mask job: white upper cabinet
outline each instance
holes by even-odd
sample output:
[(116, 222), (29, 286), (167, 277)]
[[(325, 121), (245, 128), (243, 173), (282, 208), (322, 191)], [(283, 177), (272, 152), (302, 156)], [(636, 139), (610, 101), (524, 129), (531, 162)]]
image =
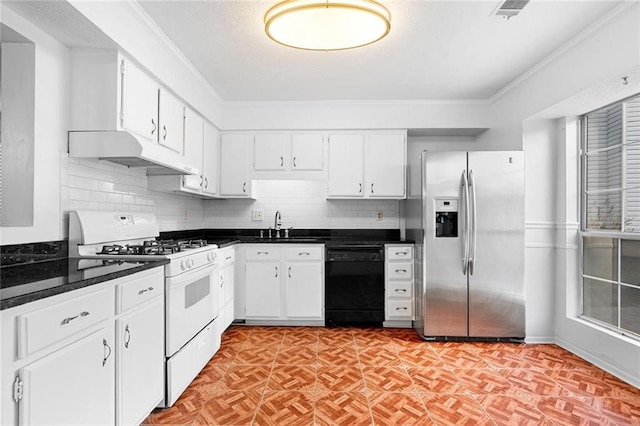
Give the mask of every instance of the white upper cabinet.
[[(277, 174), (270, 175), (276, 178), (313, 178), (314, 174), (308, 173), (304, 175), (297, 172), (320, 172), (324, 170), (324, 135), (320, 133), (258, 133), (254, 135), (253, 153), (254, 157), (253, 170), (257, 172), (274, 171), (284, 171), (293, 173)], [(270, 177), (267, 175), (258, 173), (259, 177)]]
[(202, 192), (209, 195), (214, 196), (218, 194), (219, 145), (219, 132), (217, 128), (206, 120), (204, 126), (204, 134), (202, 160)]
[(222, 133), (220, 140), (220, 196), (227, 198), (253, 198), (252, 191), (252, 184), (249, 171), (249, 165), (251, 134)]
[(324, 135), (320, 134), (293, 134), (291, 137), (291, 170), (298, 171), (322, 171), (324, 168)]
[(121, 65), (122, 93), (120, 121), (123, 128), (146, 138), (152, 141), (157, 141), (159, 129), (158, 110), (159, 85), (139, 68), (129, 61), (122, 60)]
[(328, 161), (329, 165), (328, 178), (328, 197), (363, 197), (364, 183), (364, 165), (363, 161), (364, 149), (364, 135), (358, 134), (336, 134), (329, 136), (329, 157)]
[(289, 159), (287, 143), (289, 140), (289, 136), (281, 133), (275, 134), (256, 134), (254, 137), (254, 170), (262, 170), (267, 171), (286, 170)]
[(160, 191), (187, 193), (199, 196), (203, 198), (217, 198), (218, 192), (218, 138), (219, 132), (215, 127), (196, 112), (187, 107), (184, 113), (184, 159), (189, 164), (194, 164), (201, 173), (195, 175), (173, 176), (148, 176), (148, 189)]
[(406, 166), (406, 132), (372, 132), (359, 134), (333, 134), (329, 136), (328, 198), (375, 198), (398, 199), (405, 198)]
[(183, 153), (184, 137), (184, 124), (185, 106), (181, 101), (167, 90), (160, 89), (159, 106), (159, 116), (160, 130), (158, 136), (158, 140), (160, 144), (181, 154)]
[[(184, 134), (184, 155), (186, 160), (191, 164), (201, 164), (203, 160), (204, 126), (204, 118), (188, 107), (185, 111)], [(200, 191), (202, 180), (202, 174), (198, 175), (182, 176), (182, 182), (184, 187), (191, 190)]]
[(404, 198), (406, 177), (405, 173), (406, 153), (405, 135), (401, 134), (369, 134), (365, 150), (365, 171), (367, 184), (366, 193), (368, 197), (385, 198)]

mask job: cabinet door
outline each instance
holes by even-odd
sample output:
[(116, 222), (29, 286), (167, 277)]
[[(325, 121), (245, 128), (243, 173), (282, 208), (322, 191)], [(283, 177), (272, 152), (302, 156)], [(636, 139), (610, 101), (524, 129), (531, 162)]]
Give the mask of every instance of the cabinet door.
[(277, 318), (281, 317), (281, 266), (279, 262), (252, 263), (248, 262), (245, 266), (246, 270), (246, 318)]
[(405, 165), (406, 159), (404, 135), (398, 134), (382, 134), (378, 135), (369, 135), (366, 148), (365, 167), (365, 171), (367, 178), (367, 185), (366, 192), (368, 197), (395, 198), (404, 198), (405, 194)]
[(313, 263), (286, 263), (286, 316), (300, 318), (322, 318), (323, 304), (322, 292), (323, 284), (323, 265), (318, 262)]
[(218, 194), (218, 152), (219, 140), (218, 142), (219, 132), (210, 122), (205, 122), (204, 127), (204, 148), (202, 162), (202, 177), (203, 175), (202, 188), (203, 192), (213, 195)]
[(204, 122), (203, 118), (192, 110), (187, 108), (185, 112), (184, 133), (184, 156), (187, 163), (200, 169), (200, 175), (184, 175), (182, 178), (184, 187), (196, 190), (200, 190), (203, 186), (203, 177), (204, 171), (202, 166), (203, 158)]
[(148, 76), (139, 68), (128, 61), (123, 61), (122, 86), (121, 113), (121, 126), (126, 129), (150, 140), (157, 141), (159, 132), (158, 113), (158, 105), (159, 87), (155, 81)]
[(79, 425), (98, 424), (114, 424), (114, 366), (113, 327), (106, 327), (96, 331), (68, 346), (52, 353), (26, 366), (19, 371), (23, 382), (23, 397), (19, 405), (19, 421), (20, 425), (39, 424)]
[(219, 314), (221, 330), (225, 330), (233, 321), (235, 319), (234, 314), (234, 265), (231, 264), (224, 267), (219, 273), (219, 283), (220, 287), (219, 300)]
[(251, 183), (248, 177), (249, 148), (250, 136), (245, 134), (222, 134), (220, 141), (220, 196), (243, 197), (250, 197), (251, 191)]
[(363, 197), (364, 192), (363, 183), (363, 159), (364, 135), (331, 135), (329, 138), (329, 156), (328, 163), (329, 170), (328, 175), (328, 197)]
[(182, 102), (171, 93), (161, 88), (159, 100), (159, 120), (160, 124), (159, 143), (181, 154), (183, 153), (184, 137), (184, 106)]
[(293, 134), (291, 142), (291, 169), (295, 171), (321, 171), (324, 167), (324, 136), (321, 134)]
[(285, 170), (288, 156), (287, 151), (287, 135), (283, 134), (256, 134), (254, 137), (254, 170), (261, 171)]
[(117, 338), (117, 372), (116, 376), (117, 396), (116, 412), (118, 425), (140, 424), (144, 419), (158, 404), (164, 398), (164, 320), (163, 297), (158, 297), (153, 301), (126, 315), (116, 321)]

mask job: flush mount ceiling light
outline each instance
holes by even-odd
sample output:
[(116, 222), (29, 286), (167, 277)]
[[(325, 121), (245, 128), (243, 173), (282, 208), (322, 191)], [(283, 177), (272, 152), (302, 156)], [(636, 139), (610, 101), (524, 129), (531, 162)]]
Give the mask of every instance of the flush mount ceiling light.
[(287, 0), (276, 5), (267, 11), (264, 18), (266, 34), (276, 42), (286, 46), (300, 49), (324, 51), (349, 49), (364, 46), (375, 42), (386, 36), (390, 30), (390, 13), (384, 6), (372, 0)]

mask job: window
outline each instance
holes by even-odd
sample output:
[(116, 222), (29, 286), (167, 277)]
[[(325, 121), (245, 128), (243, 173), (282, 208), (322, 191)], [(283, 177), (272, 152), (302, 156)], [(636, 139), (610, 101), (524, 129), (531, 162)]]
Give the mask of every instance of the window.
[(582, 136), (581, 156), (582, 164), (582, 221), (581, 225), (582, 243), (582, 316), (614, 330), (640, 338), (640, 94), (581, 116)]

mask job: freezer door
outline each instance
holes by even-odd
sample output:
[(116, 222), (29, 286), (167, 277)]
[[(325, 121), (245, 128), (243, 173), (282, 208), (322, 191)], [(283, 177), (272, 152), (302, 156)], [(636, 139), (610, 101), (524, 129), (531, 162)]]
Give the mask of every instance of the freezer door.
[(468, 171), (471, 189), (472, 208), (472, 223), (476, 226), (472, 229), (471, 242), (471, 262), (469, 280), (469, 335), (473, 337), (525, 337), (524, 274), (524, 159), (523, 152), (468, 152)]
[[(465, 201), (462, 185), (462, 177), (466, 167), (466, 152), (424, 152), (423, 157), (423, 207), (424, 251), (422, 259), (424, 263), (423, 288), (423, 302), (424, 326), (422, 332), (424, 336), (467, 336), (467, 277), (463, 270), (463, 248), (465, 215), (464, 210)], [(459, 230), (456, 237), (436, 237), (436, 204), (439, 200), (457, 201)]]

